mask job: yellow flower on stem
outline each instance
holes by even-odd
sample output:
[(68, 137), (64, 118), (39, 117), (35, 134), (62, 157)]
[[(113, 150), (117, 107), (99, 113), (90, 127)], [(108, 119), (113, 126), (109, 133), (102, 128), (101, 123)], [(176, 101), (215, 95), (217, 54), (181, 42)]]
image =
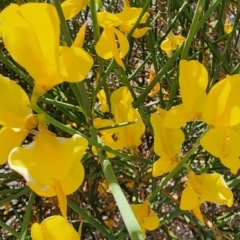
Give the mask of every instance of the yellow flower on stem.
[(185, 39), (186, 38), (181, 35), (176, 35), (176, 37), (173, 33), (169, 33), (164, 41), (161, 43), (160, 48), (167, 53), (168, 57), (171, 57), (172, 55), (172, 51), (177, 49), (177, 47), (182, 45), (185, 40)]
[(127, 87), (120, 87), (119, 89), (115, 90), (112, 94), (110, 98), (111, 104), (111, 111), (114, 116), (116, 124), (127, 122), (137, 121), (136, 122), (136, 123), (119, 128), (118, 127), (118, 132), (116, 144), (117, 149), (121, 149), (121, 150), (125, 148), (137, 147), (142, 143), (141, 138), (145, 131), (145, 126), (140, 115), (137, 110), (133, 108), (131, 104), (133, 101), (133, 99), (130, 92)]
[(205, 173), (197, 175), (193, 172), (189, 172), (188, 179), (186, 183), (186, 188), (183, 190), (181, 199), (180, 208), (182, 210), (192, 210), (198, 219), (204, 224), (203, 217), (200, 210), (200, 205), (204, 202), (210, 202), (221, 205), (226, 205), (229, 207), (231, 207), (233, 203), (233, 194), (229, 188), (220, 174), (216, 173), (209, 174)]
[(181, 129), (173, 129), (167, 128), (163, 126), (164, 121), (167, 111), (157, 107), (157, 112), (151, 115), (150, 120), (153, 127), (154, 135), (154, 151), (160, 158), (153, 164), (153, 168), (152, 175), (155, 177), (160, 176), (168, 172), (171, 172), (179, 162), (179, 154), (181, 150), (181, 146), (184, 141), (184, 135)]
[(34, 122), (34, 117), (31, 110), (29, 98), (22, 88), (15, 82), (0, 75), (0, 126), (3, 126), (0, 130), (0, 164), (4, 164), (7, 160), (10, 152), (14, 147), (20, 146), (23, 141), (26, 137), (31, 129), (35, 127)]
[[(99, 131), (101, 135), (100, 137), (103, 144), (115, 149), (117, 148), (116, 143), (114, 139), (114, 134), (116, 134), (117, 133), (119, 128), (112, 128), (108, 129), (102, 130)], [(109, 127), (116, 124), (114, 121), (107, 119), (94, 118), (93, 123), (94, 127), (98, 129), (98, 128)], [(92, 146), (92, 150), (94, 154), (94, 155), (98, 155), (97, 150), (95, 146)], [(114, 158), (115, 156), (115, 155), (109, 152), (106, 152), (107, 156), (110, 158)]]
[(159, 227), (160, 222), (158, 216), (150, 208), (149, 202), (145, 201), (141, 204), (132, 204), (130, 205), (133, 212), (141, 228), (144, 233), (147, 231), (145, 230), (152, 231)]
[(65, 0), (61, 5), (64, 15), (64, 16), (66, 20), (69, 20), (77, 15), (80, 11), (80, 10), (85, 9), (85, 8), (88, 4), (88, 0)]
[(27, 3), (20, 6), (13, 4), (5, 8), (0, 15), (1, 31), (1, 35), (5, 46), (12, 58), (28, 72), (35, 81), (34, 92), (40, 95), (49, 90), (56, 85), (62, 83), (63, 81), (74, 82), (82, 81), (86, 76), (93, 64), (92, 57), (82, 49), (74, 46), (70, 48), (66, 47), (59, 48), (60, 26), (59, 19), (56, 10), (53, 5), (45, 3)]
[(240, 163), (239, 159), (240, 153), (239, 145), (240, 139), (239, 122), (240, 124), (240, 101), (239, 97), (240, 93), (240, 73), (232, 76), (228, 76), (213, 86), (208, 94), (202, 114), (203, 121), (213, 127), (202, 137), (200, 141), (202, 146), (209, 152), (214, 156), (219, 158), (224, 165), (230, 169), (232, 173), (236, 174), (240, 167)]
[(78, 135), (74, 135), (70, 138), (55, 137), (54, 135), (46, 130), (42, 130), (36, 137), (35, 141), (24, 147), (14, 148), (9, 156), (9, 164), (12, 169), (23, 176), (32, 190), (40, 196), (50, 197), (57, 196), (58, 198), (60, 209), (63, 216), (66, 217), (67, 205), (66, 196), (76, 191), (83, 181), (84, 177), (84, 169), (80, 161), (83, 156), (88, 144), (87, 140)]
[(31, 228), (31, 238), (34, 240), (67, 240), (65, 239), (74, 240), (79, 240), (79, 235), (70, 223), (65, 219), (61, 216), (54, 215), (43, 220), (41, 224), (37, 223), (34, 223)]
[(107, 112), (109, 112), (109, 107), (107, 103), (107, 100), (106, 95), (104, 90), (103, 89), (99, 91), (97, 95), (98, 98), (100, 103), (100, 111), (104, 113)]
[(208, 76), (207, 72), (205, 68), (202, 64), (195, 60), (190, 61), (182, 60), (181, 59), (179, 69), (179, 82), (182, 99), (182, 104), (175, 106), (167, 112), (164, 122), (164, 127), (175, 128), (179, 128), (183, 126), (187, 122), (195, 120), (200, 120), (201, 118), (203, 108), (207, 97), (206, 90), (208, 83)]
[[(129, 51), (129, 43), (125, 35), (116, 28), (117, 27), (126, 32), (129, 32), (132, 28), (134, 24), (137, 20), (142, 11), (142, 8), (131, 8), (126, 4), (125, 4), (122, 12), (114, 14), (107, 12), (101, 12), (97, 13), (97, 17), (99, 26), (103, 27), (103, 31), (96, 45), (96, 51), (98, 55), (102, 58), (107, 60), (113, 58), (114, 58), (121, 67), (125, 68), (122, 59)], [(142, 29), (136, 29), (133, 34), (133, 37), (141, 37), (147, 32), (148, 28), (144, 28)], [(143, 17), (139, 23), (145, 23), (148, 17), (149, 17), (149, 13), (145, 13)]]

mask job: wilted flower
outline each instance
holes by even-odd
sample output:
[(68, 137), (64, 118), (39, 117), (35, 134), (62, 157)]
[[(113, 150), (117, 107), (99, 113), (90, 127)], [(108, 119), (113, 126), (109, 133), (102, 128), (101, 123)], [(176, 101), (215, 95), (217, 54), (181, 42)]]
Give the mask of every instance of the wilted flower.
[(41, 196), (50, 197), (57, 196), (59, 201), (61, 212), (64, 217), (66, 216), (67, 207), (66, 196), (74, 192), (81, 184), (84, 178), (84, 169), (80, 161), (83, 156), (88, 144), (87, 140), (78, 135), (74, 135), (70, 138), (55, 137), (52, 133), (44, 130), (38, 134), (33, 142), (24, 147), (18, 147), (13, 149), (9, 156), (9, 164), (11, 168), (23, 176), (32, 190)]
[(198, 175), (190, 171), (186, 184), (186, 188), (183, 190), (180, 205), (180, 209), (185, 210), (192, 210), (198, 219), (204, 224), (204, 221), (200, 209), (200, 205), (204, 202), (210, 202), (221, 205), (225, 205), (225, 204), (229, 207), (231, 207), (233, 203), (233, 194), (229, 188), (220, 174), (216, 173), (209, 174), (205, 173)]
[(0, 74), (0, 124), (2, 127), (0, 130), (0, 164), (4, 164), (8, 159), (8, 155), (13, 148), (21, 145), (21, 144), (28, 134), (31, 129), (35, 126), (34, 122), (34, 118), (30, 107), (30, 103), (29, 99), (27, 95), (21, 87), (15, 82), (4, 77)]
[(184, 135), (181, 129), (173, 129), (167, 128), (163, 126), (164, 121), (167, 111), (157, 107), (157, 112), (151, 115), (150, 120), (153, 127), (154, 135), (154, 151), (160, 158), (153, 164), (153, 168), (152, 175), (155, 177), (160, 176), (165, 173), (172, 171), (179, 161), (179, 154), (181, 150), (181, 146), (184, 141)]
[(65, 239), (74, 240), (79, 240), (79, 235), (75, 230), (73, 227), (67, 220), (60, 216), (52, 216), (43, 220), (41, 224), (37, 223), (34, 223), (31, 228), (31, 238), (34, 240), (67, 240)]
[(175, 36), (172, 32), (168, 34), (165, 40), (161, 43), (160, 48), (167, 53), (168, 57), (171, 57), (172, 55), (172, 51), (177, 49), (177, 47), (182, 45), (182, 43), (186, 40), (184, 39), (186, 38), (181, 35), (177, 35)]
[(141, 228), (144, 233), (146, 232), (146, 230), (152, 231), (159, 227), (160, 222), (158, 217), (150, 208), (149, 202), (145, 201), (141, 204), (132, 204), (130, 205), (133, 212)]
[(59, 48), (60, 26), (59, 19), (56, 10), (53, 5), (45, 3), (27, 3), (20, 6), (14, 4), (10, 5), (3, 10), (0, 15), (0, 19), (1, 27), (0, 32), (5, 46), (13, 59), (19, 64), (24, 67), (35, 81), (34, 91), (39, 95), (50, 89), (54, 86), (63, 82), (63, 81), (74, 82), (82, 81), (86, 76), (93, 64), (93, 60), (89, 54), (79, 47), (65, 47)]

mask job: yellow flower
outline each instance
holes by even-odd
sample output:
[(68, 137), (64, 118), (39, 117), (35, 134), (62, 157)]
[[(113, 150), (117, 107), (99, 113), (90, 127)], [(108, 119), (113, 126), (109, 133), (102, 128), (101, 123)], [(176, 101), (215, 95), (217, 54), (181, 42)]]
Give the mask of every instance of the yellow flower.
[(98, 98), (100, 103), (100, 111), (104, 113), (107, 112), (109, 112), (109, 107), (107, 103), (106, 95), (104, 90), (103, 89), (99, 91), (97, 95)]
[(81, 10), (85, 8), (88, 4), (88, 0), (65, 0), (61, 5), (64, 15), (65, 19), (68, 20), (76, 16), (80, 11)]
[(157, 112), (151, 115), (150, 120), (153, 127), (154, 135), (154, 151), (160, 158), (153, 164), (153, 168), (152, 175), (155, 177), (160, 176), (165, 173), (170, 172), (174, 169), (177, 164), (178, 164), (179, 154), (181, 150), (181, 145), (184, 140), (184, 135), (181, 129), (173, 129), (167, 128), (163, 126), (164, 121), (167, 111), (157, 107)]
[(183, 45), (181, 44), (185, 41), (185, 37), (184, 37), (181, 35), (176, 35), (176, 37), (173, 33), (169, 33), (166, 38), (166, 40), (165, 40), (161, 43), (160, 48), (167, 53), (168, 57), (171, 57), (172, 55), (172, 51), (177, 49), (177, 47)]
[(145, 126), (140, 115), (137, 110), (133, 108), (131, 104), (133, 101), (133, 99), (130, 92), (127, 87), (120, 87), (119, 89), (115, 90), (112, 94), (110, 99), (111, 103), (111, 111), (114, 116), (116, 124), (127, 122), (136, 121), (136, 123), (126, 126), (119, 128), (118, 129), (118, 134), (117, 136), (118, 138), (116, 142), (116, 147), (119, 149), (135, 147), (137, 147), (142, 143), (141, 140), (141, 136), (144, 134), (145, 130)]
[(195, 60), (190, 61), (182, 60), (181, 59), (179, 69), (179, 83), (181, 92), (182, 100), (182, 104), (176, 106), (169, 110), (165, 117), (164, 126), (172, 128), (179, 128), (183, 126), (186, 122), (201, 119), (202, 111), (207, 97), (206, 90), (208, 82), (208, 76), (207, 72), (205, 68), (202, 64)]
[(79, 240), (79, 235), (75, 230), (71, 224), (65, 219), (63, 217), (59, 216), (55, 215), (57, 216), (52, 216), (47, 218), (43, 220), (41, 224), (37, 223), (34, 223), (31, 228), (31, 238), (34, 240), (64, 240), (68, 239), (75, 240)]
[(45, 3), (27, 3), (20, 6), (13, 4), (3, 10), (0, 15), (1, 33), (4, 44), (6, 48), (14, 60), (28, 71), (28, 72), (35, 81), (35, 85), (34, 92), (41, 94), (50, 89), (54, 86), (63, 82), (63, 81), (74, 82), (82, 81), (86, 76), (93, 64), (93, 61), (90, 55), (80, 48), (72, 46), (71, 48), (65, 47), (59, 48), (60, 25), (58, 16), (56, 10), (53, 5)]
[(227, 34), (231, 33), (233, 29), (233, 25), (231, 21), (228, 19), (227, 18), (224, 24), (224, 32)]
[(182, 210), (192, 210), (198, 219), (204, 224), (204, 221), (200, 209), (200, 205), (204, 202), (210, 202), (221, 205), (225, 205), (225, 204), (229, 207), (231, 207), (233, 203), (233, 194), (229, 188), (220, 174), (216, 173), (209, 174), (205, 173), (198, 175), (190, 171), (188, 178), (185, 189), (183, 190), (181, 199), (180, 208)]
[(61, 212), (64, 217), (66, 216), (66, 211), (67, 207), (66, 196), (76, 191), (81, 184), (84, 178), (84, 169), (80, 161), (83, 156), (88, 144), (87, 140), (78, 135), (74, 135), (70, 138), (55, 137), (53, 134), (45, 130), (40, 132), (34, 141), (25, 147), (14, 148), (9, 156), (9, 164), (11, 168), (23, 176), (28, 183), (29, 187), (40, 196), (50, 197), (57, 196), (59, 201)]
[[(148, 95), (151, 97), (155, 97), (156, 95), (160, 90), (160, 84), (158, 81), (154, 87), (153, 87)], [(156, 76), (156, 73), (154, 68), (153, 66), (153, 64), (149, 70), (150, 76), (149, 74), (148, 85), (153, 81), (153, 80)]]
[[(122, 12), (114, 14), (107, 12), (101, 12), (97, 13), (98, 25), (104, 28), (102, 33), (96, 45), (96, 51), (98, 55), (102, 58), (108, 60), (106, 59), (114, 58), (119, 65), (125, 68), (122, 59), (127, 53), (129, 50), (129, 43), (126, 37), (123, 33), (116, 29), (116, 27), (120, 27), (120, 29), (126, 32), (129, 32), (134, 24), (137, 20), (139, 16), (142, 11), (142, 8), (131, 8), (126, 4), (125, 4)], [(132, 36), (137, 38), (143, 36), (147, 32), (148, 28), (141, 29), (136, 29)], [(149, 13), (145, 13), (140, 23), (145, 23), (148, 17), (149, 17)]]
[(32, 118), (32, 111), (30, 107), (30, 103), (29, 99), (27, 95), (21, 87), (15, 82), (4, 77), (0, 74), (0, 126), (3, 126), (0, 130), (0, 164), (4, 164), (8, 159), (8, 155), (13, 148), (21, 145), (21, 144), (28, 134), (31, 128), (31, 124), (29, 125)]
[(130, 205), (133, 212), (141, 228), (144, 233), (146, 232), (146, 230), (152, 231), (159, 227), (159, 223), (160, 224), (158, 216), (151, 210), (148, 202), (146, 201), (145, 201), (141, 204), (132, 204)]
[(240, 73), (232, 76), (228, 76), (213, 86), (208, 95), (205, 104), (202, 114), (203, 121), (214, 127), (208, 131), (201, 139), (201, 145), (209, 152), (216, 157), (220, 158), (221, 162), (232, 171), (235, 175), (240, 167), (239, 155), (240, 156), (239, 144), (240, 140), (240, 132), (237, 125), (240, 123), (240, 102), (239, 98), (240, 90)]
[[(109, 128), (111, 129), (107, 129), (99, 131), (101, 135), (101, 139), (102, 143), (110, 147), (115, 149), (117, 148), (116, 143), (114, 139), (114, 134), (116, 134), (117, 133), (119, 128)], [(98, 129), (98, 128), (109, 127), (116, 124), (114, 121), (107, 119), (105, 119), (95, 118), (93, 122), (94, 127)], [(115, 155), (109, 152), (106, 152), (107, 156), (110, 158), (114, 158), (115, 156)], [(98, 155), (97, 151), (95, 146), (92, 146), (92, 150), (94, 154), (94, 155)]]

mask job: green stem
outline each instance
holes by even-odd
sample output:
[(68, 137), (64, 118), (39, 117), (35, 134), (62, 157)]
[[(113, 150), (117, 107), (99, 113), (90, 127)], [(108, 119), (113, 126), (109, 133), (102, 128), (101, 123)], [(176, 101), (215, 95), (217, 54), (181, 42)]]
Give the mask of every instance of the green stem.
[(110, 161), (106, 158), (104, 156), (102, 152), (102, 150), (98, 149), (98, 153), (101, 163), (104, 175), (106, 179), (110, 189), (114, 197), (118, 207), (121, 214), (126, 227), (132, 240), (142, 240), (144, 239), (144, 235), (134, 214), (125, 196), (122, 191), (121, 187), (120, 187), (115, 174), (112, 168)]
[(29, 200), (26, 208), (24, 217), (22, 226), (21, 230), (20, 237), (19, 239), (21, 240), (25, 240), (27, 236), (28, 232), (28, 229), (31, 216), (32, 209), (36, 194), (33, 192), (31, 192)]
[[(183, 51), (182, 52), (181, 59), (187, 59), (188, 52), (189, 50), (194, 37), (195, 36), (197, 32), (197, 28), (198, 22), (204, 6), (205, 2), (205, 0), (199, 0), (196, 9), (193, 19), (191, 27), (188, 34), (187, 38), (184, 43)], [(201, 26), (200, 24), (199, 26)]]
[(92, 217), (87, 214), (81, 207), (71, 200), (69, 199), (67, 199), (68, 205), (71, 209), (77, 213), (82, 217), (94, 227), (98, 230), (106, 237), (110, 240), (114, 240), (115, 239), (113, 235), (104, 227), (97, 221)]
[(6, 230), (10, 233), (15, 237), (17, 238), (15, 239), (19, 239), (20, 235), (20, 234), (13, 229), (2, 221), (1, 219), (0, 221), (0, 226), (4, 229)]

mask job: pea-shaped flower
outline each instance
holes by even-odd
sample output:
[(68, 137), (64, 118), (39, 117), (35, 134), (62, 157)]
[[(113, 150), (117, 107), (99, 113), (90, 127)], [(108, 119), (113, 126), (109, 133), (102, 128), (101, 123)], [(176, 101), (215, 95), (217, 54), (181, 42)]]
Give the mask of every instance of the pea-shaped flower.
[(85, 52), (82, 48), (73, 46), (69, 47), (64, 46), (60, 48), (59, 44), (60, 36), (60, 24), (56, 9), (53, 5), (45, 3), (27, 3), (20, 6), (14, 4), (10, 5), (3, 10), (0, 15), (0, 34), (6, 48), (13, 59), (26, 70), (35, 81), (35, 85), (34, 92), (41, 94), (49, 90), (56, 85), (62, 83), (63, 81), (74, 82), (82, 81), (87, 75), (93, 64), (93, 60), (90, 55)]
[(200, 210), (200, 205), (204, 202), (210, 202), (221, 205), (226, 205), (229, 207), (231, 207), (233, 203), (233, 194), (225, 182), (221, 175), (217, 173), (213, 173), (209, 174), (205, 173), (198, 175), (190, 171), (188, 178), (185, 189), (183, 190), (180, 205), (180, 209), (185, 210), (192, 210), (198, 219), (203, 223), (204, 223), (203, 217)]
[(74, 240), (79, 240), (80, 237), (71, 224), (67, 222), (67, 220), (60, 216), (52, 216), (43, 220), (41, 224), (37, 223), (34, 223), (31, 228), (31, 236), (33, 240), (67, 240), (65, 239)]
[(142, 202), (144, 203), (138, 204), (132, 204), (130, 205), (133, 212), (141, 228), (144, 233), (146, 232), (146, 230), (152, 231), (159, 227), (160, 221), (159, 223), (159, 219), (156, 213), (154, 213), (154, 211), (150, 209), (150, 206), (148, 202), (146, 201)]
[(57, 196), (58, 198), (62, 215), (66, 217), (66, 211), (67, 207), (66, 196), (76, 191), (83, 181), (84, 177), (84, 169), (80, 161), (83, 156), (88, 144), (87, 140), (78, 135), (74, 135), (70, 138), (55, 137), (53, 134), (47, 131), (43, 131), (39, 133), (34, 141), (25, 147), (18, 147), (12, 150), (9, 157), (9, 164), (11, 168), (23, 176), (28, 183), (29, 187), (40, 196), (50, 197)]
[(2, 127), (0, 130), (0, 164), (4, 164), (8, 159), (8, 155), (13, 148), (21, 145), (23, 141), (28, 134), (31, 127), (29, 124), (29, 120), (31, 120), (32, 112), (30, 107), (30, 103), (29, 99), (27, 95), (21, 87), (15, 82), (4, 77), (0, 74), (0, 124)]

